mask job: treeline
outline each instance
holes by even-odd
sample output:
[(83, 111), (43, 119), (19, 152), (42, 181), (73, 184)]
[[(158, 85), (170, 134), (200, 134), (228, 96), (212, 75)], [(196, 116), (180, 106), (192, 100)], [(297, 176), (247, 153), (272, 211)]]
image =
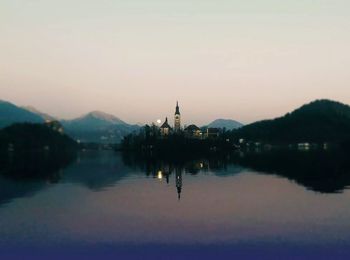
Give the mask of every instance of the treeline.
[(54, 130), (50, 126), (43, 124), (23, 123), (15, 124), (0, 130), (0, 152), (15, 151), (15, 152), (48, 150), (57, 152), (61, 152), (73, 150), (77, 149), (77, 143), (72, 139), (66, 135)]
[(222, 133), (216, 138), (198, 139), (200, 138), (189, 138), (182, 132), (171, 134), (165, 137), (161, 136), (160, 129), (156, 126), (149, 126), (147, 125), (141, 129), (138, 133), (134, 133), (129, 135), (124, 138), (121, 144), (121, 149), (124, 151), (129, 151), (155, 154), (160, 157), (171, 156), (175, 154), (180, 155), (193, 155), (214, 153), (221, 152), (233, 149), (233, 144), (227, 141), (226, 134)]

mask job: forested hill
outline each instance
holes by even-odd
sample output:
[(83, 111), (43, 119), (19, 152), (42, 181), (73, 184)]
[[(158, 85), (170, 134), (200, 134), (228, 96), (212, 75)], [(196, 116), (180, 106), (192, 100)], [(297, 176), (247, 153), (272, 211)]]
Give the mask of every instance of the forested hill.
[(316, 101), (309, 103), (282, 117), (271, 120), (266, 120), (257, 122), (232, 131), (233, 136), (236, 138), (242, 138), (251, 141), (261, 142), (280, 143), (316, 142), (338, 142), (348, 140), (350, 140), (350, 106), (337, 102), (329, 100), (316, 100)]
[(4, 128), (0, 130), (0, 152), (4, 152), (10, 150), (17, 152), (39, 150), (48, 150), (57, 152), (61, 152), (78, 148), (76, 142), (66, 135), (58, 132), (43, 124), (20, 123), (18, 124), (14, 124), (8, 127)]

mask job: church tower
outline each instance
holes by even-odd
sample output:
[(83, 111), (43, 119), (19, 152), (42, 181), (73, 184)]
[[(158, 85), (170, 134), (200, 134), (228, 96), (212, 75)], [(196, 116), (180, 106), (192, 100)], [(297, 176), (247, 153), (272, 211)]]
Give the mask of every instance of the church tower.
[(175, 132), (177, 132), (181, 130), (181, 117), (179, 108), (178, 103), (177, 101), (176, 108), (174, 119), (174, 128)]

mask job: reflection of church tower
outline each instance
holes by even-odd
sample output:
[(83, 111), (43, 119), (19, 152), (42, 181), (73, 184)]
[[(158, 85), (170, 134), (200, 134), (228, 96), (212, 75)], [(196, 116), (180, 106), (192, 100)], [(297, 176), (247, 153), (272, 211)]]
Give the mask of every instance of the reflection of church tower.
[(182, 173), (181, 169), (176, 169), (175, 174), (176, 172), (175, 176), (176, 180), (176, 185), (178, 196), (179, 201), (181, 197), (182, 185)]
[(177, 102), (175, 114), (174, 121), (174, 130), (177, 131), (175, 132), (180, 131), (181, 127), (181, 117), (179, 108), (178, 103), (179, 102)]

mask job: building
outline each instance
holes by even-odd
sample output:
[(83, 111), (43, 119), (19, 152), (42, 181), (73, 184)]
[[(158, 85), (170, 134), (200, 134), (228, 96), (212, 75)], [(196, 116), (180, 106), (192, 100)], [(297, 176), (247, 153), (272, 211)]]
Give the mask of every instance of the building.
[(168, 136), (170, 133), (172, 129), (168, 123), (168, 119), (167, 116), (165, 121), (160, 128), (161, 135), (164, 136)]
[(179, 132), (181, 129), (181, 116), (178, 104), (178, 103), (177, 101), (176, 108), (176, 109), (174, 117), (174, 128), (175, 132)]
[(220, 133), (220, 129), (218, 128), (207, 128), (204, 134), (204, 137), (207, 138), (215, 138), (219, 137)]
[(183, 129), (181, 127), (181, 115), (179, 105), (177, 101), (176, 105), (174, 117), (174, 128), (171, 127), (168, 122), (168, 118), (166, 118), (165, 122), (161, 125), (160, 130), (161, 136), (167, 136), (173, 134), (182, 134), (187, 137), (190, 138), (204, 139), (211, 138), (217, 138), (219, 137), (221, 133), (221, 129), (219, 128), (208, 128), (204, 130), (202, 130), (197, 126), (193, 124), (192, 124), (188, 126)]
[(193, 124), (191, 125), (190, 125), (184, 129), (185, 134), (187, 137), (194, 138), (202, 138), (202, 134), (203, 136), (201, 129), (197, 126)]

